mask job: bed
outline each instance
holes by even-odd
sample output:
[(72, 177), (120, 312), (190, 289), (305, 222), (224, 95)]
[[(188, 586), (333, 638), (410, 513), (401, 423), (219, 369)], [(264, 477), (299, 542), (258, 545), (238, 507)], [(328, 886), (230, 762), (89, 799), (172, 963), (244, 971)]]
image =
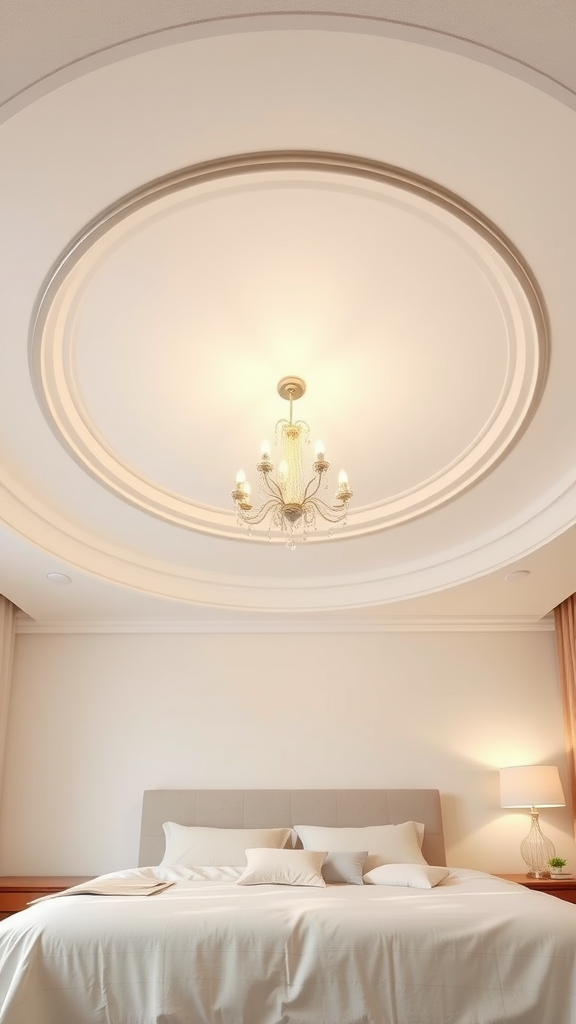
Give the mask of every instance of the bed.
[[(0, 923), (0, 1024), (505, 1024), (573, 1024), (576, 1020), (576, 906), (477, 871), (445, 867), (439, 793), (433, 790), (317, 791), (148, 791), (144, 797), (139, 866), (105, 876), (110, 886), (149, 884), (167, 886), (153, 896), (72, 894), (45, 900)], [(422, 862), (378, 864), (360, 878), (360, 883), (272, 884), (239, 884), (244, 874), (250, 882), (251, 856), (291, 865), (325, 856), (314, 849), (314, 837), (369, 835), (385, 835), (402, 844), (414, 824), (420, 844), (423, 823)], [(165, 862), (168, 846), (188, 834), (243, 837), (245, 830), (287, 830), (291, 840), (272, 850), (256, 848), (244, 864), (184, 866)], [(405, 881), (434, 872), (443, 879), (426, 887)], [(363, 879), (388, 871), (385, 883), (363, 884)], [(172, 832), (161, 827), (167, 821), (175, 823)]]

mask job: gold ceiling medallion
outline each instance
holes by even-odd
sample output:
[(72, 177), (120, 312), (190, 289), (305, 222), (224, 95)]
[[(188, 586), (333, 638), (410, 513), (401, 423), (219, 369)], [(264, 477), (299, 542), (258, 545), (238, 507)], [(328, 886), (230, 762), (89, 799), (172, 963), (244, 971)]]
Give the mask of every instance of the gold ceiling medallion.
[(293, 402), (302, 397), (306, 389), (305, 381), (298, 377), (285, 377), (278, 382), (277, 390), (281, 397), (290, 402), (289, 419), (280, 419), (276, 425), (276, 443), (280, 455), (277, 470), (272, 461), (269, 441), (262, 442), (260, 460), (256, 466), (259, 476), (259, 496), (261, 503), (255, 511), (251, 502), (251, 489), (243, 469), (236, 474), (236, 485), (232, 493), (240, 525), (245, 523), (250, 534), (251, 527), (267, 521), (270, 539), (272, 530), (280, 531), (285, 537), (287, 546), (294, 550), (296, 534), (306, 541), (310, 530), (317, 528), (317, 516), (330, 523), (346, 523), (349, 502), (353, 495), (345, 471), (339, 473), (334, 505), (329, 505), (317, 496), (330, 464), (325, 457), (324, 442), (318, 441), (315, 446), (316, 457), (308, 471), (305, 446), (310, 444), (310, 428), (304, 420), (293, 420)]

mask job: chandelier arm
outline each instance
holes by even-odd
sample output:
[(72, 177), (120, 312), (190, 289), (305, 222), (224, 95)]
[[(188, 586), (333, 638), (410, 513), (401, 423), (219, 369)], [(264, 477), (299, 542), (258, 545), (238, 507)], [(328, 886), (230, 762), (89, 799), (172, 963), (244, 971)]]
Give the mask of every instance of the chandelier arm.
[(320, 499), (312, 497), (307, 500), (307, 504), (313, 506), (316, 511), (327, 521), (335, 523), (344, 519), (348, 511), (347, 505), (343, 504), (340, 506), (329, 506)]
[[(311, 478), (306, 487), (304, 493), (303, 500), (302, 505), (308, 500), (312, 500), (317, 493), (321, 485), (322, 479), (321, 474), (316, 474), (316, 478)], [(310, 493), (308, 493), (308, 490), (312, 484), (316, 483), (314, 490)]]
[(242, 520), (247, 523), (256, 525), (263, 521), (271, 510), (277, 506), (277, 502), (276, 499), (271, 499), (263, 505), (259, 510), (252, 515), (244, 512), (238, 508), (238, 512)]
[(275, 501), (279, 501), (284, 504), (284, 500), (280, 486), (273, 478), (266, 476), (263, 482), (263, 486)]

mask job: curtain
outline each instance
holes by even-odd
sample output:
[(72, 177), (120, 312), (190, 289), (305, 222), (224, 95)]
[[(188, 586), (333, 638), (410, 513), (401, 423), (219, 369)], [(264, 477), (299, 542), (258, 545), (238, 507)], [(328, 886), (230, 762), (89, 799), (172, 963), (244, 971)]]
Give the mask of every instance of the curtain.
[(554, 609), (556, 645), (560, 684), (563, 707), (570, 790), (568, 799), (571, 804), (574, 833), (576, 839), (576, 595), (572, 595)]
[(7, 731), (14, 649), (16, 608), (8, 599), (0, 594), (0, 795), (2, 784), (5, 747)]

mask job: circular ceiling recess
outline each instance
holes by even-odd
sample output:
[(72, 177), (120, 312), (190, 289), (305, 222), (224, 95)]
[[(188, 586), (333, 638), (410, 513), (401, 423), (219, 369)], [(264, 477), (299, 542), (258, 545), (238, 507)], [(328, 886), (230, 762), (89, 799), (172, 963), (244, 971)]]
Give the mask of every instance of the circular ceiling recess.
[[(169, 523), (220, 537), (247, 538), (232, 509), (230, 494), (238, 466), (257, 462), (260, 443), (286, 411), (276, 392), (277, 381), (288, 374), (303, 376), (308, 386), (297, 411), (325, 441), (328, 459), (345, 464), (355, 496), (343, 536), (359, 536), (410, 520), (448, 502), (490, 471), (517, 440), (539, 402), (548, 361), (546, 319), (535, 280), (510, 241), (473, 207), (435, 183), (395, 167), (343, 154), (289, 151), (239, 155), (189, 167), (142, 186), (103, 212), (70, 243), (45, 281), (31, 322), (31, 372), (41, 407), (59, 441), (88, 473), (123, 500)], [(308, 543), (328, 538), (328, 533), (318, 530)], [(269, 538), (255, 531), (251, 543)]]

